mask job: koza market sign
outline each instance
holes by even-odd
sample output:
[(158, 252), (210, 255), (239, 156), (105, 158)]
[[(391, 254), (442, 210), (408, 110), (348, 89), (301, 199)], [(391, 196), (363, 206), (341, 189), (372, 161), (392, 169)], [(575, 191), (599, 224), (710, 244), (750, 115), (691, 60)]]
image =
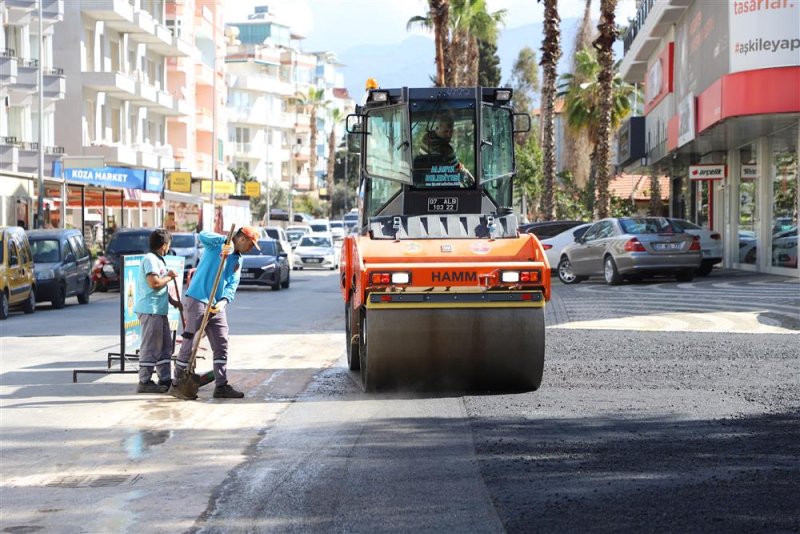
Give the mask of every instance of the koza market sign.
[(729, 2), (730, 52), (730, 73), (736, 72), (775, 67), (800, 65), (800, 0), (734, 0)]
[(719, 165), (697, 165), (689, 166), (689, 178), (693, 180), (718, 180), (722, 179), (727, 175), (726, 170), (726, 165), (723, 164)]
[(94, 185), (118, 188), (137, 189), (145, 189), (145, 170), (141, 169), (133, 169), (109, 167), (102, 168), (72, 168), (64, 170), (64, 176), (67, 181), (78, 182)]

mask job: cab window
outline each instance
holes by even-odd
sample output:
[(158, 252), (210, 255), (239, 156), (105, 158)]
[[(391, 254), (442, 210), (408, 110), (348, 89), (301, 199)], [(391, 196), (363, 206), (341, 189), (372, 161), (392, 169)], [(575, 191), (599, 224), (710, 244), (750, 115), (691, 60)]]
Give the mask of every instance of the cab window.
[(392, 106), (371, 112), (367, 121), (367, 127), (366, 172), (371, 175), (407, 183), (411, 183), (411, 172), (408, 153), (409, 147), (407, 118), (404, 106)]
[(513, 154), (512, 119), (511, 110), (484, 105), (482, 109), (481, 155), (482, 159), (483, 180), (487, 181), (508, 176), (513, 172)]
[(369, 216), (375, 216), (393, 197), (399, 193), (402, 188), (402, 184), (395, 181), (378, 178), (373, 178), (370, 182), (369, 187), (370, 189), (369, 200), (366, 207)]

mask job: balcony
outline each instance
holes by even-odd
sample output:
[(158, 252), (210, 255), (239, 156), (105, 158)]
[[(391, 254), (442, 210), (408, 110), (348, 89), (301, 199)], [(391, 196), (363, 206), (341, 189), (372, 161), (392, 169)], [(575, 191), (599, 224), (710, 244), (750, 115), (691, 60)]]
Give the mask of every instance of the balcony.
[(277, 112), (279, 113), (266, 113), (266, 122), (267, 126), (274, 128), (289, 129), (293, 129), (295, 124), (295, 114), (293, 113)]
[(43, 20), (53, 22), (53, 23), (62, 21), (64, 14), (64, 0), (43, 0)]
[(64, 99), (65, 95), (66, 80), (63, 73), (63, 69), (57, 68), (44, 69), (43, 76), (43, 91), (44, 97), (54, 99)]
[(263, 108), (263, 106), (258, 106), (254, 108), (227, 108), (227, 118), (229, 123), (245, 124), (263, 126), (267, 125), (267, 115), (265, 110), (258, 108)]
[(198, 176), (208, 178), (211, 176), (212, 163), (212, 159), (210, 155), (202, 152), (197, 152), (195, 159), (195, 175)]
[(11, 49), (0, 49), (0, 82), (11, 84), (15, 83), (18, 71), (18, 61), (15, 50)]
[(17, 77), (15, 82), (12, 86), (12, 89), (18, 90), (36, 92), (38, 84), (37, 82), (38, 74), (38, 60), (23, 59), (19, 58), (17, 65)]
[(141, 167), (153, 169), (159, 169), (159, 157), (151, 145), (134, 145), (134, 150), (136, 151), (137, 165)]
[[(38, 173), (39, 165), (39, 142), (22, 142), (19, 146), (19, 156), (17, 168), (17, 172), (32, 173)], [(43, 173), (48, 176), (51, 172), (54, 162), (60, 160), (64, 154), (64, 148), (56, 146), (45, 147)]]
[(16, 172), (19, 160), (19, 146), (16, 137), (5, 136), (7, 137), (0, 137), (0, 169), (7, 171)]
[(137, 82), (132, 78), (119, 72), (99, 72), (83, 71), (81, 75), (84, 87), (95, 90), (99, 92), (104, 92), (125, 100), (129, 99), (137, 96)]
[(267, 76), (237, 75), (233, 82), (233, 87), (248, 90), (261, 92), (271, 94), (275, 94), (286, 97), (294, 96), (296, 92), (294, 84), (283, 82), (276, 78)]
[(83, 155), (103, 158), (106, 164), (110, 166), (118, 165), (129, 166), (134, 166), (138, 165), (138, 157), (136, 151), (127, 145), (119, 144), (95, 144), (95, 145), (83, 147)]
[(694, 0), (644, 0), (638, 8), (636, 17), (629, 27), (624, 39), (624, 55), (620, 68), (620, 72), (624, 80), (630, 83), (635, 83), (643, 81), (647, 67), (647, 63), (651, 56), (657, 52), (663, 38), (674, 24), (680, 19)]
[(208, 132), (213, 132), (213, 122), (212, 111), (209, 109), (198, 107), (195, 114), (196, 120), (196, 129)]
[(196, 84), (200, 85), (213, 86), (214, 81), (213, 70), (212, 68), (202, 63), (197, 63), (195, 66), (195, 78)]
[(193, 44), (185, 40), (178, 35), (174, 35), (172, 31), (167, 27), (159, 25), (156, 29), (156, 34), (158, 37), (158, 41), (151, 44), (149, 48), (158, 54), (168, 57), (194, 57), (196, 52)]

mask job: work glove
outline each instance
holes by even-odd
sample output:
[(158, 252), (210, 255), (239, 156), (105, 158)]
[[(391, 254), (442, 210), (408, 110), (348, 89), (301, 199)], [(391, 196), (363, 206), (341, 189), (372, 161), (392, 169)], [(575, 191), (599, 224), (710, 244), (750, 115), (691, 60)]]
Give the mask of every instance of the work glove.
[(225, 309), (226, 306), (228, 302), (226, 299), (221, 299), (220, 301), (211, 306), (210, 311), (211, 313), (215, 314)]
[(225, 257), (233, 253), (234, 252), (234, 248), (233, 244), (226, 244), (222, 246), (221, 250), (221, 254), (224, 258)]

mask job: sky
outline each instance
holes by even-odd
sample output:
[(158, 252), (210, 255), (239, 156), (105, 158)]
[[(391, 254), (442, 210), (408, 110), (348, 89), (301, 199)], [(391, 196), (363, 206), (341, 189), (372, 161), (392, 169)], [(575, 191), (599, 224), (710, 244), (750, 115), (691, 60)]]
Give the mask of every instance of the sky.
[[(268, 4), (273, 6), (276, 15), (287, 21), (294, 31), (306, 35), (302, 48), (307, 51), (332, 51), (340, 54), (353, 47), (368, 44), (390, 44), (399, 43), (412, 34), (425, 34), (422, 30), (406, 31), (406, 23), (413, 16), (426, 14), (428, 0), (225, 0), (225, 22), (244, 21), (253, 11), (253, 6)], [(489, 12), (507, 9), (506, 28), (516, 28), (543, 19), (543, 6), (535, 0), (486, 0)], [(583, 17), (584, 0), (560, 0), (559, 11), (561, 18)], [(623, 22), (635, 14), (635, 0), (618, 0), (617, 19)], [(593, 12), (596, 19), (599, 15), (599, 0), (593, 0)]]

